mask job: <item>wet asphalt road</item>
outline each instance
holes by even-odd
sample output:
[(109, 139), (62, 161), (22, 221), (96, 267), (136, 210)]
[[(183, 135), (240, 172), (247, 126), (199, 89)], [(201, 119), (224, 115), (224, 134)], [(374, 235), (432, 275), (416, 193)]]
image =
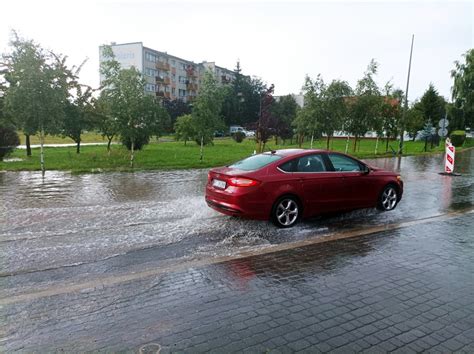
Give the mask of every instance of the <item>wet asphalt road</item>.
[[(404, 198), (395, 211), (388, 213), (367, 210), (306, 221), (291, 230), (277, 230), (270, 223), (241, 220), (220, 215), (206, 207), (202, 194), (208, 171), (153, 172), (129, 174), (117, 173), (75, 176), (66, 173), (48, 172), (44, 180), (39, 173), (0, 173), (0, 299), (2, 326), (0, 332), (0, 347), (4, 350), (71, 350), (122, 349), (137, 350), (143, 345), (156, 342), (166, 350), (208, 350), (214, 348), (241, 350), (265, 343), (264, 348), (289, 348), (303, 338), (308, 346), (298, 343), (301, 349), (317, 349), (316, 344), (326, 344), (326, 351), (341, 347), (327, 340), (352, 333), (351, 343), (367, 339), (371, 334), (357, 336), (348, 330), (316, 342), (316, 333), (324, 333), (340, 325), (324, 326), (300, 338), (288, 338), (278, 346), (278, 329), (286, 331), (330, 310), (290, 320), (277, 326), (278, 320), (264, 311), (274, 304), (280, 312), (299, 313), (306, 302), (286, 295), (293, 292), (313, 297), (308, 303), (313, 308), (320, 308), (322, 296), (316, 296), (323, 280), (352, 277), (360, 281), (362, 298), (367, 288), (384, 286), (382, 274), (412, 284), (413, 277), (420, 276), (416, 284), (429, 285), (424, 273), (411, 274), (411, 270), (434, 264), (440, 269), (450, 269), (437, 288), (446, 291), (460, 287), (460, 297), (445, 295), (443, 303), (454, 308), (454, 304), (462, 304), (469, 324), (474, 296), (472, 257), (472, 227), (474, 196), (474, 151), (470, 150), (457, 156), (457, 170), (463, 176), (453, 178), (441, 176), (442, 156), (412, 157), (369, 161), (374, 165), (400, 171), (405, 183)], [(267, 334), (240, 347), (245, 330), (275, 320), (274, 330), (266, 329)], [(464, 330), (458, 327), (451, 337), (431, 344), (430, 349), (458, 336), (459, 350), (474, 342)], [(344, 307), (349, 314), (371, 303), (352, 309), (344, 286), (331, 309)], [(374, 261), (360, 265), (371, 276), (363, 277), (351, 265), (372, 257)], [(271, 289), (276, 290), (282, 302), (265, 305), (265, 297), (272, 297)], [(217, 337), (233, 339), (217, 344), (213, 335), (223, 326), (228, 329)], [(341, 236), (361, 237), (322, 244), (316, 242)], [(246, 328), (233, 328), (235, 323), (248, 321)], [(414, 311), (405, 318), (417, 320), (417, 306)], [(424, 301), (434, 309), (439, 307), (432, 299)], [(385, 291), (388, 300), (395, 296), (388, 287)], [(420, 326), (415, 326), (392, 336), (408, 333)], [(419, 247), (434, 243), (427, 253)], [(393, 312), (403, 310), (399, 304), (395, 301)], [(384, 317), (380, 309), (371, 308), (372, 312)], [(253, 297), (263, 299), (259, 304), (252, 304)], [(282, 275), (274, 276), (283, 267), (287, 269)], [(249, 280), (242, 290), (242, 277)], [(424, 337), (434, 334), (425, 328)], [(259, 265), (249, 270), (248, 262)], [(466, 262), (461, 268), (454, 260)], [(241, 313), (242, 321), (232, 321)], [(466, 292), (473, 296), (466, 302)], [(299, 305), (300, 311), (289, 309)], [(407, 292), (420, 290), (415, 286)], [(394, 263), (394, 269), (385, 265)]]

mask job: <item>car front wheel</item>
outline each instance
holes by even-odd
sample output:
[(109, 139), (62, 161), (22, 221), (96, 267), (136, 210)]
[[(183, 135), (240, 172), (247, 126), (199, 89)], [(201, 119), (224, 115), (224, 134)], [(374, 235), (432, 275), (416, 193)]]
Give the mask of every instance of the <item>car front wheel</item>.
[(382, 192), (379, 198), (377, 208), (380, 210), (384, 211), (388, 211), (392, 210), (396, 207), (398, 200), (398, 192), (395, 186), (391, 185), (387, 185)]
[(301, 209), (297, 201), (294, 197), (286, 196), (279, 199), (274, 205), (272, 212), (272, 222), (277, 226), (281, 228), (288, 228), (294, 226), (297, 222), (300, 216)]

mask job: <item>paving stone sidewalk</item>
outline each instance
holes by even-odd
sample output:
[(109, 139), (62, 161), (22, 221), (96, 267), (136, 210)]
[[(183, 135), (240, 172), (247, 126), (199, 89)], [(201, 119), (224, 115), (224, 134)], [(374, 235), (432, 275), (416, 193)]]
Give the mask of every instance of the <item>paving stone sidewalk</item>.
[(429, 223), (374, 235), (332, 242), (192, 269), (115, 286), (44, 298), (29, 302), (6, 306), (1, 311), (2, 325), (0, 351), (85, 351), (89, 350), (151, 352), (161, 347), (161, 353), (174, 352), (256, 353), (325, 352), (392, 352), (406, 353), (427, 351), (431, 353), (474, 352), (474, 217), (470, 213), (447, 221)]

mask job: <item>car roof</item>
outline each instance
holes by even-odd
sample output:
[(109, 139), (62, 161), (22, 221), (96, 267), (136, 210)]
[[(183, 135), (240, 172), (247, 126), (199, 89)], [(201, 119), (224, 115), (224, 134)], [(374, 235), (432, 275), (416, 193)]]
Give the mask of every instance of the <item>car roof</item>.
[(272, 153), (283, 157), (294, 156), (300, 155), (304, 153), (327, 152), (325, 151), (327, 150), (315, 149), (279, 149), (281, 150), (277, 150), (270, 152), (266, 152), (266, 154), (268, 154)]

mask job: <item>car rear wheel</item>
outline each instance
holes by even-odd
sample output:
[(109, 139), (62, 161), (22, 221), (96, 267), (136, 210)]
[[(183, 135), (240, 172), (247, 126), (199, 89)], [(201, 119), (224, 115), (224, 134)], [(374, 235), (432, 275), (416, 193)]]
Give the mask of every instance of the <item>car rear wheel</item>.
[(272, 222), (277, 226), (281, 228), (288, 228), (294, 226), (297, 222), (300, 216), (300, 207), (298, 201), (293, 197), (289, 196), (285, 196), (277, 200), (273, 207), (272, 212)]
[(388, 211), (392, 210), (396, 207), (398, 200), (398, 192), (395, 186), (391, 185), (387, 185), (382, 192), (379, 198), (377, 208), (380, 210), (384, 211)]

